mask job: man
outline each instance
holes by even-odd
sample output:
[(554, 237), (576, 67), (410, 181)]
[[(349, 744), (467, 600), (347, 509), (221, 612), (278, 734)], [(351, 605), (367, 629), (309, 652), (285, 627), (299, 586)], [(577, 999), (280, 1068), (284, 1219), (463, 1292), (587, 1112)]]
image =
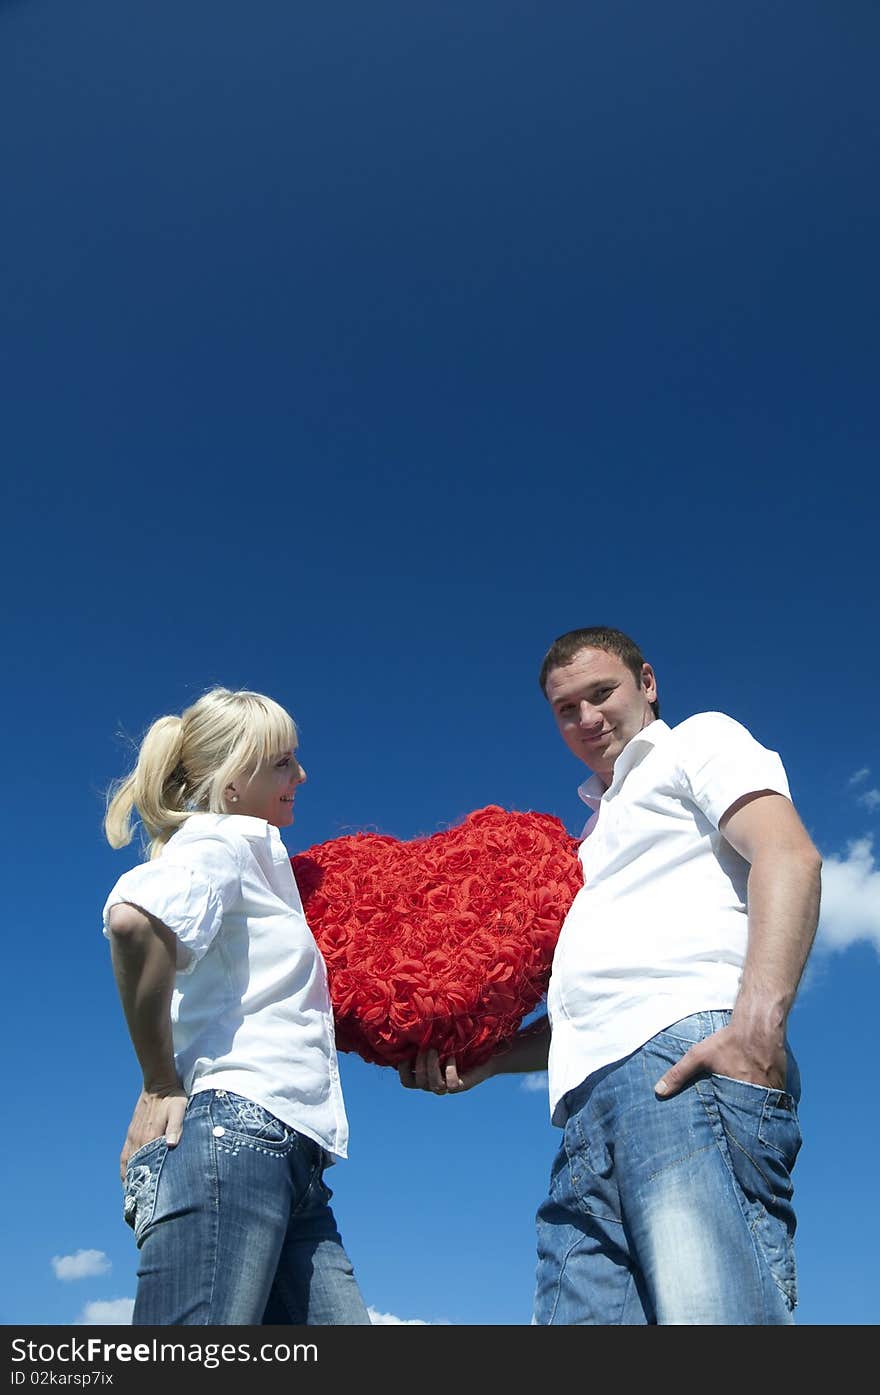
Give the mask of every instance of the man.
[(797, 1068), (784, 1036), (787, 1020), (818, 921), (821, 861), (790, 800), (783, 763), (738, 723), (720, 713), (701, 713), (672, 728), (660, 719), (655, 673), (632, 640), (613, 628), (570, 631), (553, 642), (539, 677), (564, 742), (593, 773), (578, 792), (592, 811), (579, 852), (585, 877), (558, 938), (548, 996), (548, 1016), (483, 1066), (459, 1076), (455, 1063), (425, 1052), (400, 1072), (403, 1084), (444, 1093), (464, 1090), (493, 1074), (549, 1068), (551, 1120), (565, 1131), (547, 1199), (539, 1211), (536, 1324), (779, 1324), (791, 1322), (796, 1295), (790, 1174), (799, 1148)]

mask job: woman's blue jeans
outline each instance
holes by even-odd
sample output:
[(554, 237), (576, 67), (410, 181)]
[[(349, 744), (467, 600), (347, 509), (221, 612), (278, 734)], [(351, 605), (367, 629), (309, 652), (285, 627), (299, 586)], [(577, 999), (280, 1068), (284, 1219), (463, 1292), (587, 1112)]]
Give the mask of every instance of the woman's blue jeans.
[(323, 1181), (324, 1155), (318, 1144), (293, 1130), (257, 1104), (229, 1091), (198, 1092), (188, 1103), (180, 1144), (170, 1150), (161, 1137), (139, 1149), (129, 1160), (125, 1184), (125, 1218), (134, 1229), (140, 1252), (139, 1279), (133, 1319), (135, 1325), (369, 1324), (369, 1318), (329, 1206), (330, 1192)]
[(630, 1056), (595, 1073), (567, 1097), (568, 1117), (552, 1173), (549, 1197), (538, 1212), (538, 1261), (534, 1322), (540, 1324), (673, 1324), (770, 1325), (792, 1323), (796, 1296), (791, 1172), (801, 1143), (796, 1107), (800, 1091), (797, 1067), (791, 1054), (785, 1093), (711, 1074), (697, 1079), (677, 1095), (662, 1100), (654, 1094), (654, 1082), (697, 1041), (730, 1023), (730, 1012), (704, 1012), (675, 1023)]

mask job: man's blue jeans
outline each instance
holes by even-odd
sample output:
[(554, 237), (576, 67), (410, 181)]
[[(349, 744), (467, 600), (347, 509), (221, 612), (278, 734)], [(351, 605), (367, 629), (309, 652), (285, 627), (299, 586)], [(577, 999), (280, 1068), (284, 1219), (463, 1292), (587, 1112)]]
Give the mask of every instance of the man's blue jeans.
[(139, 1280), (133, 1318), (134, 1325), (370, 1324), (369, 1318), (328, 1203), (331, 1193), (322, 1180), (324, 1157), (322, 1149), (253, 1102), (231, 1092), (199, 1092), (189, 1101), (180, 1144), (169, 1150), (161, 1137), (139, 1149), (129, 1160), (125, 1185), (125, 1218), (134, 1229), (140, 1252)]
[(553, 1165), (549, 1197), (538, 1212), (538, 1261), (534, 1322), (538, 1324), (677, 1324), (764, 1325), (792, 1323), (796, 1292), (791, 1172), (802, 1140), (796, 1111), (800, 1090), (797, 1065), (790, 1054), (786, 1093), (712, 1074), (697, 1079), (676, 1096), (659, 1099), (653, 1085), (694, 1043), (729, 1023), (730, 1012), (702, 1012), (673, 1024), (628, 1057), (594, 1073), (566, 1098), (568, 1113), (562, 1145)]

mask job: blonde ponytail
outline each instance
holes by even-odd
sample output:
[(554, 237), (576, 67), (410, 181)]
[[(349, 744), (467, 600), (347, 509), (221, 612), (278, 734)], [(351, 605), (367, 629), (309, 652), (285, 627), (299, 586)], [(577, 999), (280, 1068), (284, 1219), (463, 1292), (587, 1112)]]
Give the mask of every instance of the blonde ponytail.
[(186, 808), (185, 779), (181, 762), (184, 739), (184, 719), (173, 715), (160, 718), (152, 724), (143, 740), (134, 770), (125, 778), (110, 797), (104, 822), (104, 831), (110, 845), (117, 849), (130, 843), (133, 833), (131, 818), (136, 810), (155, 850), (159, 849), (192, 812)]
[(255, 770), (273, 756), (296, 745), (296, 727), (290, 715), (270, 698), (246, 690), (234, 691), (215, 687), (179, 716), (162, 716), (151, 725), (142, 742), (134, 770), (111, 789), (103, 825), (106, 838), (113, 848), (125, 847), (133, 838), (132, 816), (136, 812), (150, 840), (149, 857), (156, 857), (175, 831), (196, 811), (227, 812), (224, 797), (225, 786), (237, 775)]

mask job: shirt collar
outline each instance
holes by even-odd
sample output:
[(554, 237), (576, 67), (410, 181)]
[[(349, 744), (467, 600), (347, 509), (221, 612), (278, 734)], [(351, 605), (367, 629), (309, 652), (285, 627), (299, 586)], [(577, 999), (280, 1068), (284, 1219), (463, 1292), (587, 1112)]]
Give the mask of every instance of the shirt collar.
[(190, 815), (182, 827), (194, 830), (219, 827), (236, 832), (251, 841), (280, 841), (280, 834), (278, 828), (263, 819), (253, 816), (233, 814), (219, 814), (208, 812), (197, 812)]
[(626, 775), (644, 756), (655, 745), (672, 729), (661, 719), (655, 719), (637, 733), (623, 749), (615, 761), (612, 782), (607, 788), (598, 775), (592, 775), (578, 787), (578, 795), (582, 801), (595, 811), (599, 806), (605, 794), (620, 787)]

